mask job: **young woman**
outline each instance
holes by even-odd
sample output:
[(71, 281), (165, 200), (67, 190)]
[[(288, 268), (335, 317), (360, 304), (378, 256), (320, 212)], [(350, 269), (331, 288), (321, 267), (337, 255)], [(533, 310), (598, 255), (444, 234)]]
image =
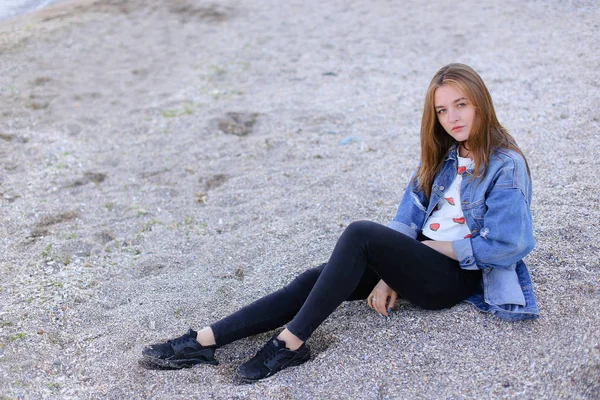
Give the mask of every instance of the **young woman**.
[(268, 377), (283, 369), (304, 363), (310, 358), (310, 351), (305, 343), (318, 326), (345, 300), (367, 299), (368, 307), (387, 317), (399, 296), (424, 309), (444, 309), (466, 299), (482, 310), (508, 320), (535, 318), (538, 314), (528, 270), (522, 260), (534, 247), (530, 208), (531, 184), (527, 162), (513, 138), (498, 122), (489, 92), (479, 75), (464, 64), (448, 64), (436, 73), (426, 94), (421, 126), (421, 164), (411, 178), (394, 219), (386, 226), (366, 221), (353, 222), (341, 235), (327, 263), (302, 273), (287, 286), (258, 300), (198, 332), (191, 330), (176, 339), (146, 347), (142, 352), (146, 360), (159, 367), (182, 368), (202, 363), (217, 364), (214, 354), (216, 349), (241, 338), (286, 326), (283, 330), (271, 338), (257, 354), (238, 368), (238, 375), (243, 379), (252, 381)]

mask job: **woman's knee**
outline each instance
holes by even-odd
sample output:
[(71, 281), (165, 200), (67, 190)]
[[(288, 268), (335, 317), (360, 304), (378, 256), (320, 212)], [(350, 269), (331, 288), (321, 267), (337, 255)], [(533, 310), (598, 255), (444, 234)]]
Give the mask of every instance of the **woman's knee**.
[(375, 222), (363, 220), (358, 220), (360, 221), (355, 221), (349, 224), (346, 228), (343, 234), (345, 236), (349, 236), (353, 238), (360, 238), (367, 237), (371, 235), (373, 231), (379, 224), (375, 223)]

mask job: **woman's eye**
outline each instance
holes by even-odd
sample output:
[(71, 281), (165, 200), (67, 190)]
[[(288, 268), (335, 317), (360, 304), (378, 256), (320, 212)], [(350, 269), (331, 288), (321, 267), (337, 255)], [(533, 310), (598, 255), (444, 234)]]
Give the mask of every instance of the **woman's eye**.
[(459, 103), (458, 106), (460, 108), (464, 107), (468, 104), (464, 103)]
[(437, 114), (442, 114), (447, 110), (443, 109), (439, 109), (438, 111), (437, 109)]

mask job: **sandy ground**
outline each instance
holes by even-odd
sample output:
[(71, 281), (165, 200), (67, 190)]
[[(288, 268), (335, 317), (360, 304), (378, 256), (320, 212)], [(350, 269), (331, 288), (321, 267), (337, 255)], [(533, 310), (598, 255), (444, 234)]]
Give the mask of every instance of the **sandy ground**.
[[(594, 1), (351, 1), (197, 1), (87, 0), (68, 2), (0, 24), (0, 398), (223, 398), (385, 398), (496, 398), (543, 399), (600, 397), (600, 274), (598, 241), (600, 132), (599, 37), (600, 6)], [(464, 304), (439, 312), (424, 311), (401, 301), (392, 321), (382, 320), (361, 301), (344, 304), (311, 337), (312, 361), (254, 385), (239, 384), (234, 378), (235, 368), (263, 345), (269, 333), (227, 346), (217, 353), (221, 365), (174, 372), (147, 370), (137, 363), (143, 346), (204, 325), (285, 284), (304, 269), (326, 260), (339, 234), (352, 220), (390, 221), (411, 171), (418, 162), (418, 132), (424, 91), (432, 75), (442, 65), (458, 60), (478, 69), (491, 90), (502, 123), (514, 134), (529, 160), (533, 175), (536, 248), (528, 258), (542, 317), (534, 322), (506, 323)]]

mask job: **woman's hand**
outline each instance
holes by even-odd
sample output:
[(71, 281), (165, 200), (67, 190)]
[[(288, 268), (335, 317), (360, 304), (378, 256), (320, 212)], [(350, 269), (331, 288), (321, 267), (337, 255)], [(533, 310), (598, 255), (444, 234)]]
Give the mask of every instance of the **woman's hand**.
[(390, 288), (382, 279), (379, 282), (368, 296), (367, 301), (368, 306), (376, 311), (382, 315), (388, 317), (388, 309), (391, 309), (394, 305), (398, 297), (397, 293)]
[(457, 260), (457, 258), (453, 250), (451, 241), (442, 241), (427, 240), (420, 242), (423, 244), (452, 259)]

